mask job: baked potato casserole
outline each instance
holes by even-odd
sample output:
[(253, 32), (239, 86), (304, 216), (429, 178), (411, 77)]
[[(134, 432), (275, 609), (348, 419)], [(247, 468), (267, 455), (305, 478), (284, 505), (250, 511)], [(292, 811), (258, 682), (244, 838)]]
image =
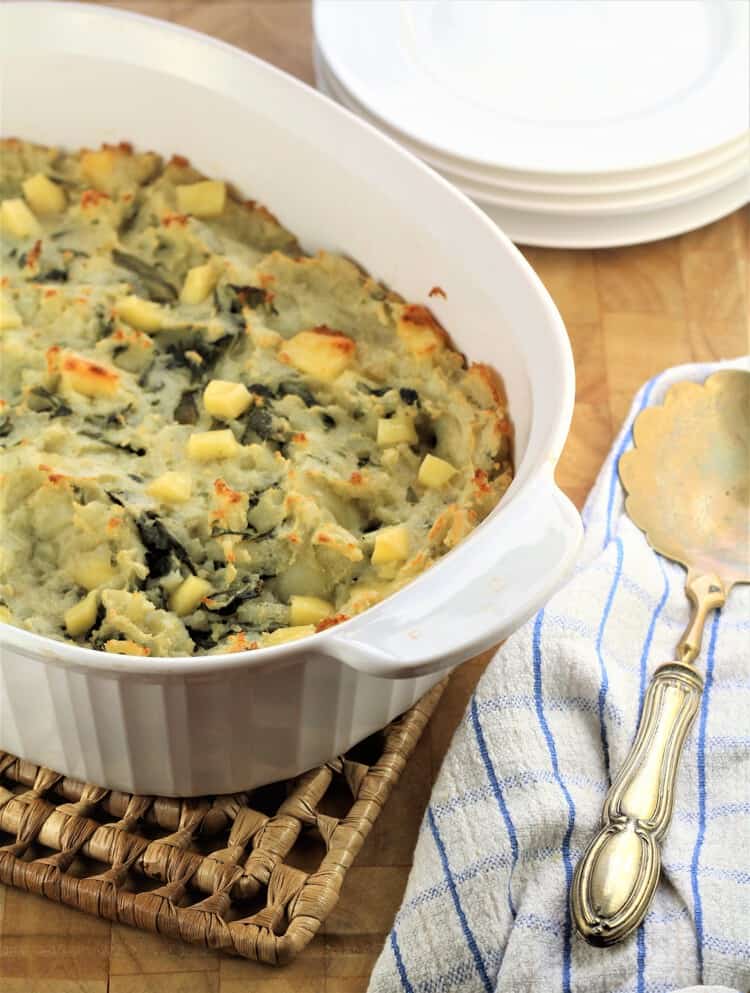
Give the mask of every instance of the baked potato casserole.
[(184, 159), (136, 153), (126, 144), (70, 153), (13, 139), (0, 143), (0, 434), (2, 517), (0, 540), (0, 619), (37, 633), (116, 653), (163, 656), (229, 652), (281, 643), (347, 619), (404, 585), (465, 537), (493, 508), (512, 480), (510, 426), (500, 382), (491, 368), (465, 363), (427, 307), (406, 303), (338, 254), (305, 255), (292, 235), (262, 205), (240, 199), (228, 184), (202, 176)]

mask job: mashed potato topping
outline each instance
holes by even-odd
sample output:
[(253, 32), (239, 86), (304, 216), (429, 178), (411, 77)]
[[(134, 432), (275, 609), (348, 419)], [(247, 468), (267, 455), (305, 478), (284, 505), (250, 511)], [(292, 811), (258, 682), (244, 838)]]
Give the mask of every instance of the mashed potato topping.
[(0, 619), (38, 633), (121, 654), (164, 656), (243, 650), (301, 637), (358, 613), (409, 581), (465, 537), (494, 506), (511, 481), (510, 428), (498, 379), (488, 366), (467, 365), (427, 308), (404, 302), (340, 255), (305, 255), (292, 235), (263, 206), (240, 200), (224, 182), (204, 178), (179, 156), (165, 164), (153, 153), (137, 154), (127, 145), (73, 153), (8, 139), (0, 144), (0, 497)]

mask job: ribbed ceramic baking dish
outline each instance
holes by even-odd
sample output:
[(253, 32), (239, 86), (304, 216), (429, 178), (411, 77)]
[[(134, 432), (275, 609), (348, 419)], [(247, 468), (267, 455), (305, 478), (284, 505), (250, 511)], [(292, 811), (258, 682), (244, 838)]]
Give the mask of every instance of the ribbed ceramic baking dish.
[(581, 535), (580, 517), (552, 481), (554, 468), (568, 431), (574, 398), (574, 373), (570, 347), (561, 318), (539, 280), (509, 240), (461, 194), (385, 137), (303, 84), (234, 48), (173, 25), (114, 10), (70, 3), (12, 2), (0, 6), (2, 133), (72, 147), (127, 139), (141, 148), (186, 155), (206, 173), (230, 179), (248, 195), (266, 202), (308, 247), (343, 251), (412, 301), (426, 301), (430, 288), (440, 284), (448, 298), (429, 301), (457, 344), (470, 358), (492, 363), (504, 376), (515, 430), (516, 479), (499, 507), (465, 542), (409, 586), (357, 618), (297, 643), (235, 655), (174, 659), (114, 656), (47, 639), (0, 623), (0, 748), (86, 781), (131, 792), (184, 795), (235, 791), (298, 773), (348, 748), (410, 706), (447, 670), (503, 638), (536, 610), (563, 580), (574, 559)]

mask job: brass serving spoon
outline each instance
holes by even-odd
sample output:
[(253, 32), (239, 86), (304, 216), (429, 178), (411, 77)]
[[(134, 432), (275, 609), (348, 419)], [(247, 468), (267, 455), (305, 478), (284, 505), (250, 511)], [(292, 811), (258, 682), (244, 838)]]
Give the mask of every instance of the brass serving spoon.
[(605, 801), (601, 829), (580, 860), (572, 882), (571, 909), (577, 929), (592, 945), (612, 945), (633, 931), (644, 918), (656, 888), (661, 868), (660, 844), (672, 817), (675, 781), (682, 747), (699, 707), (703, 681), (694, 664), (699, 653), (707, 614), (723, 605), (734, 583), (750, 582), (750, 371), (732, 370), (714, 374), (701, 385), (682, 382), (669, 389), (663, 406), (645, 409), (633, 423), (635, 448), (621, 456), (618, 469), (627, 494), (625, 509), (655, 550), (687, 568), (686, 593), (693, 606), (692, 618), (678, 645), (677, 660), (658, 666), (647, 691), (637, 735)]

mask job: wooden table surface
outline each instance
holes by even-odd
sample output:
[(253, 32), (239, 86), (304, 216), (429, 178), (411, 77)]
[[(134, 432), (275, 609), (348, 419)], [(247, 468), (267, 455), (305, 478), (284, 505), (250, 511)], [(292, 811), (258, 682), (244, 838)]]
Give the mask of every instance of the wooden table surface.
[[(465, 664), (456, 673), (403, 778), (347, 878), (340, 903), (320, 934), (296, 963), (281, 971), (230, 958), (88, 917), (35, 896), (0, 887), (0, 990), (4, 993), (278, 993), (361, 993), (392, 921), (406, 882), (419, 825), (434, 777), (467, 700), (488, 658), (484, 655)], [(572, 341), (577, 370), (577, 395), (572, 431), (556, 476), (563, 488), (580, 507), (638, 386), (647, 378), (671, 364), (738, 356), (750, 350), (750, 212), (746, 209), (698, 231), (650, 245), (603, 251), (523, 250), (560, 307)], [(243, 47), (307, 81), (313, 81), (309, 0), (119, 0), (111, 4), (176, 21)]]

